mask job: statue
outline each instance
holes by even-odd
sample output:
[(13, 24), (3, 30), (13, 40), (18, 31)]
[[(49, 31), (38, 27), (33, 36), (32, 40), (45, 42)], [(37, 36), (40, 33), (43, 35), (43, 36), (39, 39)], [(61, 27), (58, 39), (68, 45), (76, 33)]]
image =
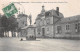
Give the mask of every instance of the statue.
[(30, 13), (29, 18), (30, 26), (32, 23), (32, 17)]

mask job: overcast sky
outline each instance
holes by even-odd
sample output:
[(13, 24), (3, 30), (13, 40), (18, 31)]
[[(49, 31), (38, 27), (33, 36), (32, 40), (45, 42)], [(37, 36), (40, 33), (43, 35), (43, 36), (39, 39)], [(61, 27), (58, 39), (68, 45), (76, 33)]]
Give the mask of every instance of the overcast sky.
[[(27, 2), (25, 3), (21, 3), (21, 5), (17, 4), (15, 4), (18, 9), (20, 6), (21, 11), (24, 11), (25, 9), (25, 14), (30, 15), (28, 14), (32, 14), (32, 18), (33, 24), (38, 13), (39, 14), (41, 12), (42, 6), (43, 4), (45, 7), (46, 12), (47, 11), (52, 9), (56, 9), (56, 7), (59, 7), (60, 8), (60, 12), (63, 13), (64, 17), (67, 17), (76, 15), (80, 15), (80, 0), (0, 0), (0, 13), (3, 14), (2, 9), (3, 8), (9, 4), (11, 2)], [(42, 3), (32, 3), (33, 2), (42, 2)], [(47, 2), (52, 2), (54, 3), (49, 3)], [(46, 2), (48, 3), (44, 3), (43, 3), (43, 2)], [(62, 3), (59, 2), (64, 2)], [(30, 3), (27, 3), (28, 2)], [(56, 3), (55, 4), (55, 2), (56, 2)], [(3, 6), (3, 4), (4, 4), (4, 5)]]

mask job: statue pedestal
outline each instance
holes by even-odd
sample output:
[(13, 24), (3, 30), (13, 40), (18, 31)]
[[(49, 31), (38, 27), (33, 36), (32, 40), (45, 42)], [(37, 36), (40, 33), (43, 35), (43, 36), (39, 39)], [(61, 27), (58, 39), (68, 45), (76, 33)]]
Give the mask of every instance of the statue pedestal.
[(27, 29), (27, 35), (26, 39), (29, 40), (36, 40), (36, 36), (35, 27), (33, 25), (29, 25), (26, 29)]

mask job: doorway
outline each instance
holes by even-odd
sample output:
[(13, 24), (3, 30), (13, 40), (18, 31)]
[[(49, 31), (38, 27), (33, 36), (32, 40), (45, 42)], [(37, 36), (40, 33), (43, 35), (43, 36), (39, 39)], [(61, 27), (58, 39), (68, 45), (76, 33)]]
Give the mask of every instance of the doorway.
[(42, 28), (42, 36), (45, 36), (45, 28)]

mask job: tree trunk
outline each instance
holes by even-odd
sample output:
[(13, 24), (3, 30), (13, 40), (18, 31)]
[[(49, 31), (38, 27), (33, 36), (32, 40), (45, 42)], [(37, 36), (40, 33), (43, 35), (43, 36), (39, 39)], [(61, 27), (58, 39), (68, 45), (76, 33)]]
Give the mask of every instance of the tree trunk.
[(9, 38), (9, 31), (7, 31), (7, 35)]
[(12, 36), (13, 38), (13, 31), (11, 31)]
[(5, 32), (5, 38), (6, 36), (6, 30)]

